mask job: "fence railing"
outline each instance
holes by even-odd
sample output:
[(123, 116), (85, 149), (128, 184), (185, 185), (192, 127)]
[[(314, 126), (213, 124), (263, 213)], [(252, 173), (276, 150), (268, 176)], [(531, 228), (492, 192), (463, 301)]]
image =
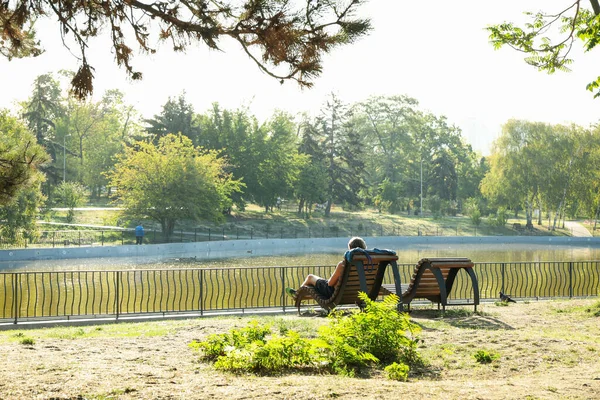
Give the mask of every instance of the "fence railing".
[[(300, 238), (348, 237), (357, 236), (369, 237), (388, 236), (477, 236), (485, 235), (486, 231), (473, 226), (462, 223), (440, 225), (434, 228), (419, 225), (407, 227), (401, 225), (389, 227), (376, 224), (345, 224), (341, 226), (315, 227), (273, 227), (267, 224), (246, 225), (234, 224), (226, 224), (216, 227), (201, 227), (175, 230), (172, 235), (167, 237), (158, 229), (150, 228), (145, 231), (143, 243), (147, 244), (235, 240), (243, 239)], [(88, 229), (86, 230), (61, 230), (41, 231), (39, 237), (32, 239), (26, 239), (20, 235), (14, 239), (0, 238), (0, 249), (11, 249), (31, 247), (58, 247), (120, 245), (136, 243), (135, 233), (133, 229)], [(514, 230), (514, 235), (521, 235), (520, 231)]]
[[(153, 314), (195, 313), (201, 315), (224, 311), (239, 312), (262, 309), (292, 309), (293, 301), (283, 293), (286, 286), (297, 287), (308, 273), (327, 276), (334, 270), (332, 266), (292, 266), (288, 267), (250, 267), (153, 270), (42, 272), (0, 272), (0, 323), (24, 321), (92, 317), (114, 317)], [(497, 299), (501, 290), (515, 298), (541, 298), (597, 296), (600, 285), (600, 261), (581, 261), (577, 262), (522, 262), (476, 263), (475, 268), (482, 300)], [(449, 300), (471, 301), (473, 296), (471, 282), (466, 273), (458, 274)], [(414, 265), (402, 263), (399, 267), (403, 284), (409, 282)], [(392, 283), (391, 269), (387, 269), (384, 283)]]

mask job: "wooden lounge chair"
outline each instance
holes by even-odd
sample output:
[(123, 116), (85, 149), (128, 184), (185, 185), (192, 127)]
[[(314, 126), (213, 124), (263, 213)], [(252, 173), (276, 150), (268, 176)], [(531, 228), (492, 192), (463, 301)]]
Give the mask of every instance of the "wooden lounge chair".
[(360, 306), (358, 296), (359, 291), (367, 293), (371, 299), (375, 300), (379, 295), (386, 268), (389, 264), (398, 283), (398, 291), (400, 288), (400, 278), (398, 268), (396, 262), (398, 258), (394, 252), (385, 250), (365, 250), (357, 252), (356, 249), (346, 253), (345, 258), (345, 266), (344, 271), (337, 283), (333, 295), (328, 299), (322, 298), (313, 286), (302, 286), (298, 291), (296, 295), (295, 305), (300, 313), (300, 307), (303, 300), (314, 300), (324, 309), (329, 311), (339, 305), (348, 304), (356, 304)]
[[(411, 301), (416, 298), (425, 298), (433, 302), (438, 304), (438, 310), (441, 303), (444, 311), (446, 306), (451, 305), (474, 305), (475, 312), (479, 303), (479, 292), (477, 279), (473, 270), (473, 264), (469, 258), (424, 258), (419, 261), (415, 267), (410, 283), (405, 285), (401, 285), (401, 299), (403, 304), (410, 306)], [(473, 303), (458, 303), (456, 302), (448, 303), (448, 297), (452, 289), (457, 274), (461, 269), (465, 271), (471, 279), (473, 291)], [(399, 293), (395, 284), (382, 285), (382, 291), (384, 294)]]

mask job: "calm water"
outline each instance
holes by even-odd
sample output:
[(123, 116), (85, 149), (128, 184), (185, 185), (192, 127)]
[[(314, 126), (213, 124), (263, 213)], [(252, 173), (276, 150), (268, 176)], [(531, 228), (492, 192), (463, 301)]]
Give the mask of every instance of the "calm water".
[[(334, 265), (342, 258), (343, 250), (336, 254), (307, 254), (267, 257), (248, 256), (233, 259), (207, 260), (186, 258), (182, 259), (167, 259), (160, 261), (141, 258), (114, 258), (59, 260), (49, 260), (10, 262), (0, 262), (0, 271), (5, 272), (30, 271), (114, 270), (196, 268), (221, 268), (247, 266), (303, 266)], [(414, 250), (406, 250), (398, 251), (399, 263), (416, 263), (420, 258), (429, 257), (467, 257), (476, 262), (507, 262), (530, 261), (571, 261), (596, 260), (600, 259), (600, 248), (596, 247), (566, 246), (528, 245), (511, 244), (512, 245), (482, 245), (422, 246)]]

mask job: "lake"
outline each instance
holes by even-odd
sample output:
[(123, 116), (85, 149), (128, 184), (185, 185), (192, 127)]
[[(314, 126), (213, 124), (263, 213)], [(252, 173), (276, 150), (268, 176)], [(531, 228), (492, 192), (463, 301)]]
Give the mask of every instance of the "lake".
[[(153, 269), (204, 268), (254, 267), (259, 266), (319, 266), (334, 265), (342, 259), (343, 249), (338, 253), (321, 253), (280, 255), (269, 257), (248, 255), (238, 258), (217, 259), (187, 258), (168, 258), (161, 260), (140, 257), (126, 258), (103, 258), (56, 260), (43, 260), (0, 262), (0, 272), (42, 271), (111, 270)], [(487, 244), (454, 244), (450, 245), (436, 244), (414, 246), (415, 250), (406, 250), (398, 251), (399, 263), (415, 263), (420, 259), (426, 257), (466, 257), (475, 262), (523, 262), (546, 261), (579, 261), (600, 259), (600, 248), (594, 247), (570, 245), (508, 244), (493, 245)]]

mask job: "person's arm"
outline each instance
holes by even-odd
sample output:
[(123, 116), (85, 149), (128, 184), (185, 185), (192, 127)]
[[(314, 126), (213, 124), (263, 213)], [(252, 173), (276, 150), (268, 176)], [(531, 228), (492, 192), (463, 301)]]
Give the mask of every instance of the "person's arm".
[(341, 275), (344, 269), (345, 262), (344, 261), (340, 261), (336, 267), (336, 268), (331, 276), (328, 281), (328, 285), (333, 287), (334, 286), (335, 286)]

